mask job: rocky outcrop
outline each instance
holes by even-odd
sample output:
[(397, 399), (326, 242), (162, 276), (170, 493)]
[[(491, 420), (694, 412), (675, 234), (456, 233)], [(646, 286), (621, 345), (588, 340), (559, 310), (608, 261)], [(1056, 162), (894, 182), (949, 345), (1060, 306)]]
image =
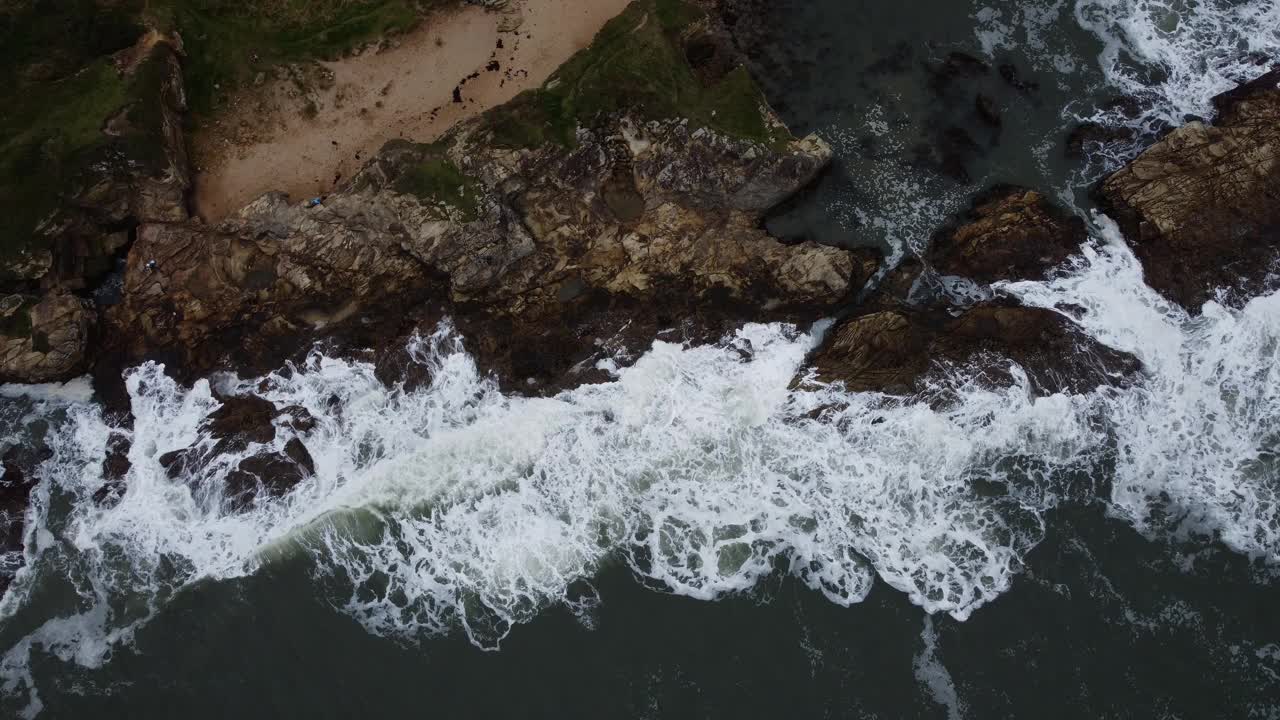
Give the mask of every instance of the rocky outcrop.
[[(0, 264), (0, 285), (11, 287), (85, 289), (114, 267), (116, 255), (128, 244), (130, 228), (145, 222), (179, 222), (187, 219), (186, 194), (191, 184), (182, 117), (186, 110), (179, 40), (149, 31), (134, 45), (111, 58), (114, 74), (108, 81), (118, 86), (122, 104), (101, 120), (101, 133), (74, 155), (54, 162), (59, 178), (56, 196), (32, 198), (35, 204), (54, 202), (30, 227), (13, 229), (24, 237), (8, 238), (12, 250)], [(42, 183), (39, 176), (29, 182)]]
[(1139, 366), (1134, 358), (1096, 343), (1055, 311), (985, 302), (953, 316), (946, 311), (884, 310), (854, 318), (837, 328), (828, 344), (812, 363), (821, 380), (843, 382), (849, 390), (909, 394), (929, 390), (929, 379), (953, 370), (962, 372), (965, 382), (999, 386), (1011, 384), (1015, 377), (1011, 362), (1023, 368), (1036, 394), (1075, 393), (1091, 390), (1101, 384), (1122, 384)]
[[(830, 150), (815, 137), (776, 148), (733, 138), (677, 120), (640, 122), (622, 116), (592, 130), (580, 129), (574, 148), (552, 143), (522, 150), (500, 147), (481, 120), (461, 127), (438, 146), (393, 143), (318, 208), (291, 203), (281, 195), (267, 195), (216, 228), (193, 223), (141, 225), (126, 271), (124, 301), (110, 312), (111, 333), (129, 359), (170, 352), (196, 371), (229, 363), (272, 366), (301, 339), (381, 328), (382, 344), (397, 325), (406, 331), (419, 320), (449, 312), (466, 329), (522, 341), (553, 334), (555, 348), (479, 339), (473, 349), (489, 356), (489, 366), (546, 382), (595, 353), (627, 325), (676, 325), (688, 313), (703, 315), (702, 328), (718, 327), (713, 319), (813, 313), (842, 301), (871, 275), (875, 258), (812, 244), (784, 246), (758, 228), (764, 212), (808, 183), (830, 159)], [(415, 315), (408, 311), (425, 303), (435, 309)], [(524, 362), (512, 353), (540, 356)]]
[(1083, 392), (1104, 384), (1123, 384), (1140, 368), (1135, 358), (1103, 346), (1079, 331), (1067, 317), (1055, 311), (1022, 307), (1010, 299), (992, 297), (988, 290), (967, 299), (940, 292), (938, 276), (955, 276), (973, 281), (979, 289), (992, 282), (1037, 279), (1074, 252), (1087, 235), (1083, 223), (1048, 203), (1039, 193), (1008, 187), (995, 189), (978, 198), (968, 213), (936, 235), (924, 262), (912, 259), (890, 273), (858, 312), (836, 327), (811, 362), (819, 381), (843, 383), (849, 390), (908, 395), (934, 395), (951, 387), (949, 376), (990, 386), (1006, 386), (1018, 379), (1012, 363), (1023, 369), (1033, 393)]
[[(187, 482), (197, 494), (212, 495), (233, 510), (239, 511), (251, 508), (260, 496), (279, 497), (287, 493), (307, 477), (315, 473), (314, 461), (301, 439), (316, 424), (305, 409), (297, 407), (279, 408), (269, 401), (256, 395), (218, 395), (221, 406), (205, 418), (201, 428), (214, 443), (202, 443), (166, 453), (158, 459), (170, 479)], [(101, 494), (100, 502), (110, 500), (113, 488), (110, 479)], [(229, 455), (240, 456), (228, 470), (224, 459)]]
[(1147, 283), (1167, 297), (1194, 312), (1220, 288), (1238, 289), (1253, 295), (1273, 268), (1280, 239), (1280, 87), (1280, 68), (1215, 100), (1218, 116), (1213, 126), (1198, 121), (1179, 127), (1102, 183), (1099, 194), (1103, 206), (1118, 223), (1145, 268)]
[(55, 291), (41, 297), (17, 294), (0, 297), (0, 382), (15, 382), (32, 383), (47, 382), (72, 376), (84, 370), (93, 316), (82, 300), (67, 292)]
[(1083, 221), (1052, 204), (1038, 192), (1001, 186), (981, 196), (960, 223), (935, 235), (929, 254), (930, 263), (940, 274), (961, 276), (985, 284), (1001, 280), (1043, 279), (1045, 271), (1062, 263), (1087, 239), (1087, 232)]

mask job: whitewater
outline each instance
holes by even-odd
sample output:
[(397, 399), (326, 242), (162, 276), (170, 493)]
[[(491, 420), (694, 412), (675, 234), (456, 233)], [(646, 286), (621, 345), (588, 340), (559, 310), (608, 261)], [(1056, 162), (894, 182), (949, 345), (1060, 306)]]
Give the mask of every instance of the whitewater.
[[(588, 623), (600, 599), (591, 582), (606, 568), (622, 565), (652, 590), (708, 601), (754, 590), (767, 577), (785, 573), (842, 607), (860, 603), (880, 581), (928, 612), (965, 620), (1008, 591), (1047, 531), (1046, 517), (1065, 504), (1104, 503), (1109, 514), (1194, 562), (1194, 549), (1217, 541), (1253, 562), (1259, 582), (1273, 582), (1280, 567), (1280, 293), (1241, 299), (1225, 293), (1193, 314), (1170, 304), (1143, 283), (1141, 267), (1109, 218), (1092, 216), (1090, 242), (1047, 281), (996, 284), (990, 291), (1060, 312), (1096, 340), (1137, 357), (1144, 367), (1137, 383), (1077, 395), (1036, 396), (1016, 365), (1011, 387), (984, 387), (963, 367), (939, 367), (931, 381), (956, 399), (933, 405), (818, 383), (804, 365), (830, 325), (749, 324), (718, 343), (691, 347), (659, 340), (630, 366), (603, 363), (614, 379), (541, 399), (504, 395), (467, 354), (466, 343), (447, 322), (411, 342), (409, 351), (432, 379), (423, 387), (385, 386), (367, 363), (312, 354), (305, 362), (262, 377), (213, 376), (185, 388), (152, 362), (127, 372), (134, 425), (122, 428), (95, 403), (85, 379), (62, 386), (3, 387), (5, 444), (19, 441), (33, 424), (45, 424), (52, 457), (41, 465), (26, 524), (25, 564), (0, 606), (0, 624), (24, 629), (0, 661), (0, 691), (24, 699), (26, 716), (38, 715), (42, 705), (29, 662), (36, 651), (92, 669), (103, 665), (179, 595), (207, 583), (247, 577), (274, 563), (305, 563), (317, 594), (374, 634), (409, 644), (460, 630), (479, 648), (496, 651), (507, 636), (552, 606), (566, 606)], [(1104, 41), (1100, 67), (1114, 88), (1147, 101), (1141, 114), (1095, 116), (1151, 134), (1190, 115), (1211, 116), (1209, 98), (1257, 72), (1251, 54), (1280, 50), (1280, 11), (1274, 3), (1095, 2), (1053, 4)], [(253, 445), (172, 480), (158, 460), (169, 451), (216, 444), (201, 423), (219, 405), (214, 394), (259, 394), (279, 406), (301, 406), (318, 421), (306, 434), (280, 423), (270, 449)], [(234, 512), (220, 482), (246, 456), (283, 447), (296, 436), (315, 460), (315, 473), (285, 495)], [(999, 9), (978, 12), (983, 45), (1040, 41), (1047, 15)], [(128, 438), (130, 467), (119, 502), (105, 507), (92, 499), (103, 485), (102, 464), (112, 438)], [(954, 710), (956, 690), (933, 656), (936, 637), (930, 623), (916, 671)], [(38, 615), (30, 602), (39, 592), (46, 605)]]

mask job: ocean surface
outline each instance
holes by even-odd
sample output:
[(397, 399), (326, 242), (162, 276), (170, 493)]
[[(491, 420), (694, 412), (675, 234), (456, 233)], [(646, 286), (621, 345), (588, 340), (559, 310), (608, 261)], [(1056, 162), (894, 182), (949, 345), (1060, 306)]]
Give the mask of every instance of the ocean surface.
[[(1258, 74), (1258, 57), (1280, 57), (1280, 5), (1262, 0), (853, 1), (779, 1), (753, 55), (770, 100), (798, 132), (818, 132), (836, 147), (839, 163), (817, 186), (768, 221), (778, 235), (884, 248), (894, 258), (924, 249), (933, 230), (987, 185), (1012, 182), (1043, 190), (1090, 220), (1093, 239), (1050, 280), (994, 287), (1031, 305), (1066, 309), (1093, 338), (1141, 358), (1145, 376), (1135, 387), (1032, 399), (1025, 384), (994, 392), (965, 382), (965, 368), (950, 368), (935, 381), (959, 387), (961, 402), (942, 410), (829, 387), (793, 391), (791, 381), (827, 326), (748, 325), (716, 346), (684, 347), (661, 342), (609, 382), (538, 400), (505, 396), (475, 366), (452, 327), (429, 329), (410, 346), (435, 381), (411, 392), (382, 386), (368, 365), (321, 356), (260, 379), (221, 375), (181, 387), (153, 363), (128, 371), (135, 426), (119, 429), (95, 402), (87, 379), (62, 386), (0, 387), (0, 443), (48, 447), (27, 523), (27, 560), (0, 606), (0, 716), (54, 718), (1029, 718), (1280, 718), (1280, 295), (1220, 298), (1192, 317), (1152, 292), (1112, 223), (1089, 207), (1086, 188), (1168, 127), (1211, 114), (1210, 97)], [(216, 389), (240, 388), (308, 409), (319, 424), (304, 440), (318, 471), (289, 495), (230, 514), (215, 482), (169, 481), (157, 458), (198, 441)], [(109, 438), (131, 435), (129, 490), (113, 509), (93, 503)], [(1064, 139), (1084, 119), (1125, 130), (1072, 156)], [(232, 457), (203, 471), (213, 481), (239, 461)]]

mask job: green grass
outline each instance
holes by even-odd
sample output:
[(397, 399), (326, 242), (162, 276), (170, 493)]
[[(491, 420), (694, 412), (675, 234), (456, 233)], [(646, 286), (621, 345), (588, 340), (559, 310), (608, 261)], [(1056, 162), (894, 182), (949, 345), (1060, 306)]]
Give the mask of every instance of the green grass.
[[(135, 43), (147, 27), (182, 33), (186, 56), (182, 62), (188, 102), (197, 120), (213, 112), (230, 93), (277, 63), (336, 57), (362, 43), (413, 27), (425, 13), (461, 0), (0, 0), (0, 163), (0, 197), (4, 197), (4, 212), (0, 212), (0, 262), (49, 241), (33, 235), (37, 223), (66, 201), (86, 165), (100, 161), (109, 150), (122, 152), (129, 161), (149, 166), (161, 160), (160, 119), (156, 88), (164, 68), (157, 63), (145, 63), (128, 79), (119, 78), (107, 56)], [(115, 141), (101, 133), (105, 120), (126, 106), (131, 132)]]
[(635, 112), (648, 119), (684, 118), (736, 137), (773, 145), (780, 140), (759, 110), (765, 99), (746, 70), (739, 68), (710, 87), (704, 87), (685, 58), (680, 35), (687, 26), (703, 18), (703, 11), (681, 0), (637, 0), (599, 32), (590, 47), (580, 52), (557, 70), (542, 88), (525, 93), (488, 115), (488, 125), (498, 145), (521, 148), (535, 147), (549, 140), (572, 146), (577, 126), (589, 126), (619, 111)]
[(130, 103), (131, 85), (120, 78), (108, 61), (98, 60), (70, 78), (31, 87), (0, 116), (0, 195), (6, 199), (6, 210), (0, 214), (0, 260), (12, 257), (30, 248), (34, 240), (32, 233), (37, 223), (55, 209), (81, 169), (104, 148), (106, 139), (101, 130), (104, 120)]
[(428, 156), (405, 170), (396, 181), (393, 187), (398, 192), (409, 194), (429, 203), (442, 203), (455, 209), (460, 214), (455, 218), (469, 223), (479, 218), (481, 187), (475, 180), (464, 173), (440, 153), (438, 148), (428, 146)]
[(86, 65), (101, 57), (131, 45), (143, 31), (139, 21), (142, 0), (0, 0), (0, 85), (18, 97), (25, 84), (63, 79), (74, 74)]

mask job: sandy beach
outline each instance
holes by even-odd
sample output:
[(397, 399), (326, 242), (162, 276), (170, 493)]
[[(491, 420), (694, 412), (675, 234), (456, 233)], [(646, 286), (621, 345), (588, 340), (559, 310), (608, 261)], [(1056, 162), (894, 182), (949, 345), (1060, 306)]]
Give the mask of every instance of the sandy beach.
[(506, 11), (492, 12), (473, 5), (429, 18), (390, 48), (314, 67), (324, 81), (300, 95), (296, 78), (275, 78), (243, 92), (212, 126), (197, 133), (193, 143), (198, 170), (193, 198), (194, 210), (205, 220), (213, 223), (270, 190), (283, 190), (296, 200), (324, 194), (353, 173), (388, 140), (399, 138), (428, 143), (459, 122), (508, 101), (522, 91), (539, 86), (568, 58), (588, 44), (601, 27), (626, 7), (629, 0), (516, 0)]

